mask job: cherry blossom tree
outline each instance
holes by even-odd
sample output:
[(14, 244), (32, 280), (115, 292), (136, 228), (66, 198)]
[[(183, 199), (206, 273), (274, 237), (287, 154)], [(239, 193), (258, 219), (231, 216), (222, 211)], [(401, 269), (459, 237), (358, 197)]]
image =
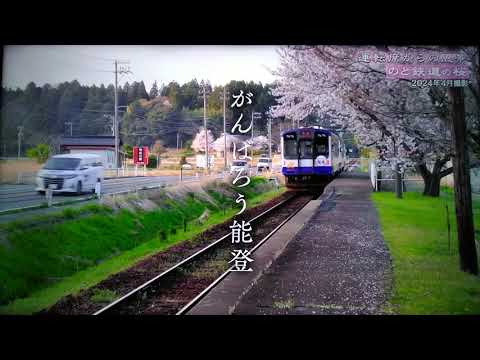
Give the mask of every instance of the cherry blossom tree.
[[(444, 169), (452, 154), (450, 133), (447, 121), (448, 113), (445, 94), (432, 94), (430, 88), (413, 88), (408, 81), (387, 78), (382, 63), (363, 62), (359, 56), (360, 51), (370, 50), (379, 51), (375, 48), (344, 46), (316, 46), (309, 47), (284, 48), (280, 50), (281, 63), (279, 68), (272, 73), (280, 77), (271, 93), (277, 97), (277, 105), (270, 110), (273, 117), (283, 116), (298, 121), (312, 114), (328, 114), (335, 124), (354, 133), (360, 145), (376, 147), (381, 160), (394, 164), (397, 170), (402, 166), (415, 166), (425, 181), (424, 195), (439, 196), (440, 179), (449, 174), (452, 169)], [(405, 52), (406, 48), (389, 48), (390, 51), (401, 51)]]
[[(219, 153), (224, 151), (225, 144), (224, 133), (221, 133), (220, 137), (216, 139), (213, 143), (213, 149)], [(227, 153), (231, 147), (233, 142), (237, 142), (234, 136), (230, 134), (227, 133), (226, 137)]]
[(249, 143), (250, 149), (257, 150), (261, 150), (266, 147), (268, 146), (269, 142), (267, 137), (262, 135), (258, 135), (260, 136), (257, 136), (252, 139), (248, 139), (247, 141), (248, 145)]
[[(205, 152), (205, 142), (206, 144), (205, 137), (205, 130), (203, 127), (195, 136), (191, 146), (192, 149), (197, 152)], [(209, 149), (213, 148), (214, 141), (214, 137), (209, 129), (207, 133), (208, 141), (208, 145)]]

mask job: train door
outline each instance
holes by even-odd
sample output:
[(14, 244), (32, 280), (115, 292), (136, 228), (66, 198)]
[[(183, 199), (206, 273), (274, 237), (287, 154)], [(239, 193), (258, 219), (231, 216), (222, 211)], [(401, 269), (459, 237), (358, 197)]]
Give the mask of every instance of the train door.
[(329, 136), (324, 133), (316, 133), (315, 140), (314, 156), (315, 160), (315, 167), (328, 166), (331, 164), (330, 159), (330, 149)]
[(299, 166), (300, 168), (304, 168), (306, 170), (312, 171), (314, 161), (313, 158), (313, 139), (300, 139), (298, 148), (299, 154)]
[(332, 135), (330, 135), (329, 138), (329, 162), (332, 168), (332, 173), (333, 175), (335, 170), (334, 163), (334, 153), (333, 155), (334, 147), (334, 139)]
[(299, 166), (298, 161), (298, 146), (297, 135), (294, 133), (290, 133), (282, 135), (282, 171), (288, 173), (292, 171)]
[(339, 159), (340, 153), (338, 137), (332, 134), (330, 137), (330, 146), (331, 150), (330, 154), (330, 159), (332, 166), (332, 173), (334, 174), (338, 171), (339, 167)]

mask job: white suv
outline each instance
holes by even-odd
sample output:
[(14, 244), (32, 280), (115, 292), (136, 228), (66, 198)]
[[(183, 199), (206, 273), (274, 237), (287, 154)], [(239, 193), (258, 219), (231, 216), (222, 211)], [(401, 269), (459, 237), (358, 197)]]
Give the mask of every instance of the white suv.
[(234, 160), (232, 163), (230, 170), (230, 174), (238, 173), (239, 172), (243, 169), (243, 174), (248, 174), (249, 172), (249, 166), (247, 161), (245, 160)]
[(265, 170), (269, 171), (271, 168), (271, 159), (267, 157), (262, 157), (258, 159), (257, 164), (257, 171), (261, 171)]
[(45, 192), (50, 187), (55, 192), (71, 192), (80, 194), (87, 191), (94, 192), (96, 183), (102, 182), (104, 177), (103, 172), (103, 167), (99, 155), (91, 154), (76, 153), (70, 154), (55, 155), (48, 160), (42, 169), (38, 172), (36, 180), (37, 187), (36, 190), (41, 193)]

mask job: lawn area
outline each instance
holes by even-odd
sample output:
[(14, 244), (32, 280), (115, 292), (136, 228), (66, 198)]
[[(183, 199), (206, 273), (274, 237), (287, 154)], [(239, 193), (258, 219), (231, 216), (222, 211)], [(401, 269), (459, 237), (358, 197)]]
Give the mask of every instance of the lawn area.
[[(31, 314), (52, 305), (64, 296), (95, 285), (109, 276), (131, 266), (140, 260), (180, 242), (188, 240), (210, 227), (232, 217), (239, 209), (233, 200), (214, 190), (209, 190), (210, 195), (216, 200), (214, 204), (206, 202), (196, 196), (186, 198), (182, 201), (170, 202), (168, 206), (151, 211), (132, 212), (125, 210), (114, 212), (110, 208), (96, 205), (78, 209), (65, 209), (59, 214), (46, 215), (36, 218), (33, 225), (27, 221), (3, 224), (0, 229), (8, 235), (2, 242), (8, 246), (0, 246), (0, 314)], [(281, 194), (285, 188), (278, 189), (262, 187), (263, 179), (253, 178), (250, 186), (245, 187), (243, 192), (248, 200), (247, 205), (251, 207)], [(199, 223), (197, 220), (207, 208), (210, 213), (206, 221)], [(184, 231), (183, 219), (187, 220), (187, 232)], [(112, 296), (111, 294), (99, 294), (99, 297)]]
[[(372, 198), (378, 210), (383, 234), (393, 259), (394, 277), (394, 286), (393, 295), (390, 301), (396, 313), (403, 314), (480, 314), (480, 277), (473, 276), (460, 271), (457, 244), (455, 220), (455, 208), (451, 191), (442, 191), (441, 198), (428, 198), (419, 193), (410, 192), (404, 193), (404, 199), (396, 199), (394, 193), (386, 192), (372, 193)], [(480, 198), (474, 195), (473, 208), (476, 226), (480, 228)], [(447, 204), (451, 226), (451, 245), (449, 250), (447, 224)]]

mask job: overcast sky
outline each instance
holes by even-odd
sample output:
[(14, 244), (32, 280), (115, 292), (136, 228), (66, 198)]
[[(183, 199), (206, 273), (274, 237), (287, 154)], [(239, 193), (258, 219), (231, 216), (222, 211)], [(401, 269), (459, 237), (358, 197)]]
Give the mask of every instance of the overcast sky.
[(119, 76), (119, 84), (143, 80), (148, 92), (156, 79), (159, 85), (175, 80), (182, 84), (195, 78), (199, 81), (206, 78), (214, 85), (223, 85), (231, 80), (260, 81), (264, 83), (272, 82), (274, 78), (267, 68), (274, 69), (280, 64), (275, 46), (219, 46), (182, 45), (178, 46), (146, 46), (142, 45), (124, 46), (46, 46), (12, 46), (4, 46), (2, 87), (23, 88), (31, 81), (41, 86), (46, 83), (55, 84), (76, 79), (83, 85), (102, 84), (107, 85), (114, 82), (113, 59), (129, 61), (129, 69), (133, 74)]

